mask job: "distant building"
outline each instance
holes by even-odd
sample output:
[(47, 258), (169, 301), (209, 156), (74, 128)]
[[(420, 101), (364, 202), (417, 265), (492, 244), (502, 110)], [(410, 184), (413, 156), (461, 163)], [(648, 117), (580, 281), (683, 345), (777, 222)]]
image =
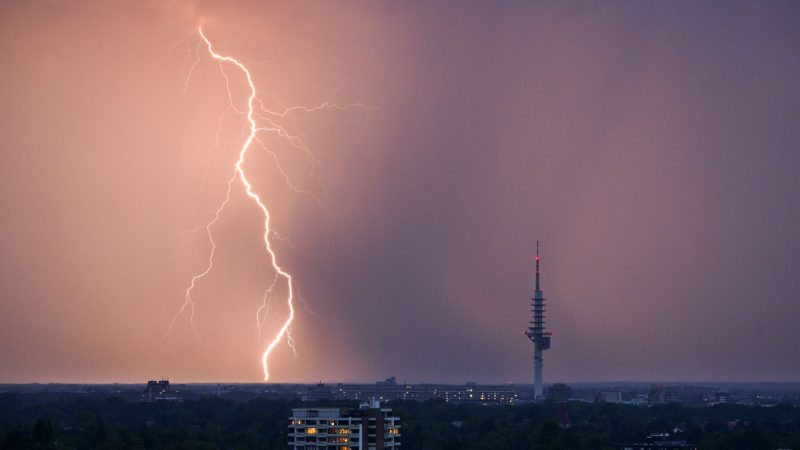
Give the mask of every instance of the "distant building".
[(717, 404), (721, 404), (728, 403), (729, 397), (729, 393), (727, 390), (719, 389), (715, 391), (714, 396), (714, 402)]
[(371, 384), (338, 384), (335, 395), (337, 399), (350, 400), (362, 400), (374, 398), (382, 401), (395, 400), (409, 400), (426, 401), (432, 399), (443, 399), (449, 402), (461, 403), (496, 404), (513, 404), (516, 398), (516, 394), (513, 385), (479, 385), (473, 382), (469, 382), (463, 385), (419, 384), (414, 385), (404, 384), (398, 384), (392, 376), (384, 381)]
[(384, 381), (371, 384), (347, 384), (339, 383), (336, 388), (336, 398), (347, 400), (365, 400), (373, 398), (380, 400), (415, 400), (424, 401), (430, 398), (424, 385), (415, 385), (397, 384), (395, 377), (390, 377)]
[(302, 401), (317, 401), (331, 399), (333, 398), (333, 394), (330, 387), (321, 382), (316, 385), (312, 386), (307, 389), (306, 393), (302, 395)]
[(502, 386), (480, 385), (473, 382), (469, 382), (462, 386), (443, 386), (432, 385), (435, 396), (442, 398), (449, 402), (463, 403), (494, 404), (513, 404), (515, 396), (515, 392), (512, 386)]
[(696, 445), (689, 444), (685, 441), (679, 441), (658, 441), (647, 443), (624, 444), (619, 446), (619, 450), (698, 450)]
[(602, 391), (597, 396), (597, 402), (616, 403), (622, 403), (622, 393), (619, 391)]
[(555, 383), (549, 387), (548, 392), (548, 398), (552, 399), (558, 402), (564, 402), (570, 399), (572, 394), (572, 390), (570, 386), (563, 383)]
[(673, 387), (668, 386), (661, 384), (653, 384), (651, 386), (650, 393), (647, 401), (651, 404), (673, 403), (678, 401), (677, 392)]
[(399, 418), (391, 416), (391, 408), (381, 408), (378, 400), (360, 404), (359, 409), (334, 408), (295, 408), (289, 423), (288, 445), (290, 450), (320, 450), (324, 449), (349, 450), (372, 450), (399, 449), (400, 445), (399, 439), (401, 435), (400, 431)]
[(648, 404), (649, 400), (649, 395), (645, 393), (634, 393), (632, 397), (626, 403), (633, 405), (641, 406)]
[(148, 381), (143, 396), (143, 400), (147, 402), (151, 402), (164, 400), (169, 401), (179, 401), (181, 398), (173, 394), (170, 389), (169, 380), (163, 379), (159, 381), (153, 380)]
[(697, 445), (689, 444), (684, 440), (680, 440), (670, 439), (670, 433), (656, 433), (648, 435), (645, 443), (624, 444), (619, 447), (620, 450), (697, 450)]
[(667, 442), (646, 443), (624, 444), (619, 447), (620, 450), (698, 450), (696, 445), (689, 444), (684, 441), (665, 441)]

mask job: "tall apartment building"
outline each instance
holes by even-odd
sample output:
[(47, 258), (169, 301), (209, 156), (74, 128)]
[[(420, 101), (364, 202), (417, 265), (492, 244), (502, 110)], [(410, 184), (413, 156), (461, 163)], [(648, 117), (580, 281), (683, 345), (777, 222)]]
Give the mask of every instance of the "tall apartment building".
[(400, 447), (400, 429), (399, 418), (391, 415), (391, 408), (381, 408), (378, 400), (360, 404), (359, 409), (335, 408), (295, 408), (289, 423), (289, 449), (296, 450), (372, 450), (397, 449)]

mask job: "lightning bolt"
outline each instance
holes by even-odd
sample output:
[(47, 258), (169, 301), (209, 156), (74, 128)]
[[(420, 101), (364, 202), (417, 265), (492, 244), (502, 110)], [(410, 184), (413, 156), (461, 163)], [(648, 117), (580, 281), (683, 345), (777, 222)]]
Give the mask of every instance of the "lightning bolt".
[[(288, 316), (267, 346), (262, 355), (261, 360), (264, 377), (264, 381), (269, 381), (269, 356), (278, 344), (284, 339), (295, 316), (294, 303), (294, 287), (292, 275), (279, 265), (277, 256), (271, 245), (270, 213), (259, 194), (254, 191), (252, 186), (243, 167), (248, 150), (256, 139), (258, 127), (255, 117), (256, 88), (250, 72), (246, 66), (231, 56), (223, 56), (215, 51), (210, 41), (204, 33), (202, 26), (198, 26), (198, 33), (205, 44), (211, 57), (220, 62), (232, 64), (244, 74), (249, 90), (246, 115), (249, 126), (249, 132), (239, 152), (239, 157), (235, 164), (236, 174), (244, 187), (246, 195), (255, 203), (262, 213), (264, 230), (263, 239), (271, 264), (277, 278), (281, 278), (286, 284), (287, 289), (286, 302), (288, 309)], [(213, 246), (207, 270), (193, 277), (189, 290), (194, 286), (194, 282), (208, 273), (213, 265)], [(218, 219), (220, 213), (229, 197), (228, 196), (219, 209), (212, 223)], [(210, 235), (210, 225), (206, 228)], [(228, 77), (224, 76), (228, 85)]]
[[(196, 307), (192, 294), (198, 282), (213, 270), (216, 247), (212, 229), (219, 222), (224, 209), (230, 201), (233, 183), (238, 179), (242, 184), (245, 193), (261, 211), (263, 218), (263, 239), (266, 251), (274, 276), (270, 286), (265, 290), (261, 304), (256, 311), (256, 324), (259, 343), (262, 339), (262, 328), (265, 324), (269, 308), (275, 295), (275, 287), (286, 285), (285, 303), (289, 313), (275, 334), (267, 343), (261, 357), (264, 381), (269, 381), (269, 357), (283, 339), (297, 357), (297, 352), (292, 334), (292, 323), (295, 317), (295, 300), (299, 299), (307, 313), (316, 315), (299, 294), (292, 275), (281, 266), (272, 245), (272, 238), (292, 243), (271, 228), (269, 210), (253, 187), (243, 167), (249, 150), (256, 145), (271, 155), (284, 182), (294, 193), (311, 196), (324, 212), (331, 214), (324, 202), (311, 191), (297, 188), (281, 165), (277, 154), (265, 145), (257, 135), (261, 132), (273, 133), (293, 148), (303, 153), (310, 166), (312, 176), (324, 190), (324, 186), (316, 176), (315, 169), (321, 165), (300, 137), (292, 134), (274, 120), (288, 117), (298, 113), (313, 113), (323, 109), (346, 110), (354, 107), (373, 109), (377, 108), (359, 103), (344, 105), (328, 102), (313, 107), (299, 106), (286, 107), (274, 98), (281, 111), (270, 111), (258, 97), (258, 92), (247, 65), (232, 57), (217, 53), (200, 24), (197, 29), (200, 38), (195, 49), (195, 59), (185, 80), (183, 92), (187, 92), (192, 75), (199, 62), (199, 48), (204, 44), (210, 56), (219, 63), (219, 70), (225, 82), (229, 102), (229, 106), (219, 119), (214, 149), (219, 150), (222, 116), (231, 111), (246, 118), (246, 125), (238, 142), (244, 141), (240, 149), (233, 173), (227, 182), (225, 199), (219, 204), (211, 221), (188, 232), (203, 231), (211, 247), (204, 269), (193, 276), (184, 292), (184, 302), (171, 321), (165, 337), (170, 334), (177, 319), (188, 311), (189, 321), (195, 337), (200, 338), (193, 320)], [(229, 76), (225, 66), (232, 66), (243, 74), (249, 91), (246, 110), (242, 110), (236, 107), (231, 93)], [(260, 127), (257, 120), (263, 123)]]
[(195, 304), (192, 298), (191, 294), (195, 287), (197, 281), (204, 277), (210, 272), (213, 267), (213, 261), (216, 249), (216, 246), (211, 229), (220, 219), (222, 211), (229, 201), (233, 182), (239, 172), (238, 166), (237, 171), (229, 180), (227, 184), (226, 196), (224, 200), (216, 210), (214, 218), (207, 224), (203, 228), (211, 245), (211, 250), (210, 250), (206, 268), (201, 272), (193, 276), (187, 289), (184, 294), (184, 303), (172, 319), (167, 332), (164, 337), (167, 337), (171, 332), (175, 322), (179, 316), (183, 314), (188, 307), (190, 313), (189, 319), (192, 330), (196, 338), (200, 338), (194, 323)]

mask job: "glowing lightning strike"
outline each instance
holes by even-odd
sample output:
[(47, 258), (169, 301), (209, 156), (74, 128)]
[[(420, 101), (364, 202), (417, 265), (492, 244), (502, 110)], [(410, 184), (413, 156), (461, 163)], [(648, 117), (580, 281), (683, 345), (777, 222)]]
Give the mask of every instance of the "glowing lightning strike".
[[(268, 256), (274, 272), (274, 277), (269, 287), (265, 290), (260, 307), (256, 311), (256, 324), (259, 343), (262, 338), (261, 331), (274, 296), (274, 290), (282, 281), (286, 281), (287, 293), (288, 316), (263, 352), (261, 360), (265, 381), (269, 380), (268, 359), (275, 347), (285, 338), (287, 345), (297, 357), (291, 326), (295, 316), (294, 299), (298, 299), (309, 314), (316, 315), (308, 306), (295, 285), (292, 276), (278, 264), (276, 254), (272, 247), (272, 238), (292, 243), (270, 228), (270, 212), (248, 180), (243, 167), (247, 153), (251, 146), (257, 145), (271, 156), (286, 186), (294, 192), (312, 197), (324, 212), (331, 215), (324, 202), (311, 191), (302, 189), (293, 184), (281, 165), (277, 154), (257, 137), (260, 132), (274, 133), (291, 147), (303, 153), (310, 167), (312, 178), (316, 179), (327, 196), (323, 183), (316, 177), (315, 170), (321, 164), (308, 149), (300, 137), (292, 134), (273, 119), (289, 118), (298, 113), (313, 113), (323, 109), (342, 110), (353, 108), (380, 109), (365, 104), (355, 103), (347, 105), (325, 102), (317, 106), (285, 106), (277, 99), (273, 100), (281, 107), (280, 111), (269, 111), (260, 99), (251, 75), (246, 65), (234, 58), (216, 53), (200, 24), (197, 30), (211, 57), (217, 61), (227, 90), (229, 106), (219, 119), (214, 149), (219, 150), (223, 116), (231, 111), (247, 118), (241, 137), (233, 142), (245, 141), (239, 151), (234, 171), (227, 183), (226, 196), (218, 207), (212, 220), (203, 226), (196, 227), (191, 233), (204, 230), (210, 245), (210, 250), (204, 270), (193, 276), (184, 294), (184, 303), (173, 317), (165, 337), (170, 334), (178, 317), (188, 310), (190, 324), (196, 338), (200, 337), (194, 323), (195, 305), (192, 295), (198, 281), (208, 275), (213, 268), (216, 249), (212, 229), (220, 220), (222, 212), (230, 200), (232, 185), (237, 178), (242, 182), (246, 194), (260, 209), (264, 218), (264, 233), (263, 238)], [(231, 94), (230, 79), (225, 68), (230, 63), (244, 74), (249, 90), (246, 110), (241, 110), (236, 107)], [(183, 93), (187, 92), (192, 75), (199, 62), (200, 40), (194, 50), (195, 58), (185, 79)], [(259, 128), (257, 120), (264, 122)], [(187, 51), (191, 51), (187, 41)], [(208, 167), (202, 179), (206, 177)]]
[[(210, 55), (221, 64), (226, 63), (232, 64), (242, 71), (245, 76), (250, 92), (248, 97), (246, 114), (249, 125), (249, 132), (241, 149), (235, 166), (238, 177), (244, 186), (247, 196), (251, 198), (260, 209), (264, 217), (264, 233), (263, 238), (269, 258), (276, 275), (286, 281), (287, 293), (288, 316), (274, 337), (267, 346), (261, 359), (265, 382), (269, 380), (268, 360), (271, 353), (281, 340), (287, 337), (287, 341), (292, 348), (294, 343), (288, 337), (289, 329), (295, 314), (293, 302), (294, 296), (294, 289), (292, 275), (284, 270), (278, 263), (276, 255), (271, 246), (270, 212), (259, 196), (254, 190), (244, 171), (243, 166), (248, 150), (255, 140), (259, 130), (255, 119), (254, 104), (257, 92), (250, 73), (246, 66), (233, 57), (221, 55), (215, 52), (210, 41), (205, 35), (202, 26), (198, 26), (198, 32), (206, 46)], [(191, 302), (190, 292), (196, 280), (203, 277), (211, 269), (214, 245), (212, 240), (212, 253), (206, 270), (193, 278), (186, 297), (189, 302)], [(221, 210), (227, 201), (227, 197), (225, 202), (221, 205), (214, 220), (206, 228), (210, 235), (209, 229), (218, 218)], [(257, 313), (257, 321), (259, 321), (259, 316), (261, 309)]]
[(216, 249), (216, 244), (210, 229), (219, 221), (222, 211), (229, 201), (232, 184), (236, 177), (236, 172), (229, 180), (227, 184), (226, 196), (224, 200), (217, 209), (214, 217), (204, 228), (209, 241), (211, 245), (211, 248), (205, 270), (200, 273), (193, 276), (187, 289), (184, 294), (184, 303), (171, 320), (168, 330), (164, 337), (167, 337), (171, 332), (178, 317), (185, 311), (187, 307), (191, 310), (189, 318), (192, 330), (196, 338), (200, 338), (194, 323), (195, 304), (191, 295), (197, 281), (207, 275), (211, 270), (213, 266), (213, 261)]

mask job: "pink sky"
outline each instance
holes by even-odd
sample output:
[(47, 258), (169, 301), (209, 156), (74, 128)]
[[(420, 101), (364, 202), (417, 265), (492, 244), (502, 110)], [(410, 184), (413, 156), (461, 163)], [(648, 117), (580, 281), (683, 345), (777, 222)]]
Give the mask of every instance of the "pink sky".
[[(218, 50), (248, 63), (261, 97), (269, 106), (365, 103), (376, 107), (294, 114), (282, 123), (306, 142), (322, 164), (314, 173), (304, 155), (268, 134), (263, 136), (296, 186), (323, 200), (289, 190), (268, 153), (252, 148), (245, 167), (270, 209), (275, 230), (292, 241), (274, 241), (281, 263), (293, 273), (313, 315), (300, 308), (294, 329), (298, 356), (280, 344), (271, 362), (273, 382), (375, 380), (394, 375), (410, 382), (531, 382), (533, 349), (524, 335), (532, 289), (535, 240), (542, 241), (542, 268), (554, 345), (545, 355), (545, 381), (660, 380), (799, 380), (800, 208), (800, 51), (800, 9), (794, 2), (599, 2), (588, 4), (508, 2), (226, 2), (112, 2), (3, 2), (0, 6), (0, 97), (4, 110), (0, 126), (0, 204), (4, 212), (0, 240), (0, 381), (135, 382), (162, 376), (177, 381), (260, 381), (263, 343), (256, 340), (255, 311), (273, 275), (262, 251), (260, 213), (235, 184), (231, 201), (214, 231), (218, 247), (214, 269), (195, 290), (197, 340), (183, 316), (169, 337), (162, 338), (192, 276), (203, 268), (210, 247), (203, 236), (184, 233), (212, 219), (241, 145), (245, 118), (226, 111), (229, 99), (218, 65), (203, 51), (187, 85), (198, 42), (196, 27), (201, 19)], [(230, 70), (232, 100), (243, 108), (247, 93), (242, 78)], [(274, 303), (264, 333), (274, 331), (287, 312)]]

